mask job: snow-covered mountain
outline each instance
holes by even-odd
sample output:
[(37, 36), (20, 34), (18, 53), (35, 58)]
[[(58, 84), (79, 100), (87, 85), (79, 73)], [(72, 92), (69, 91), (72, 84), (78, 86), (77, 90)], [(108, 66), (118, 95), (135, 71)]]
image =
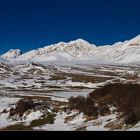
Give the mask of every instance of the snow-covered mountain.
[(87, 42), (87, 41), (80, 39), (74, 41), (68, 42), (70, 43), (60, 42), (60, 43), (48, 46), (43, 47), (45, 48), (40, 48), (36, 50), (33, 50), (21, 55), (21, 51), (19, 50), (12, 50), (1, 56), (6, 59), (14, 58), (14, 61), (19, 61), (17, 62), (26, 61), (28, 62), (29, 60), (34, 62), (47, 61), (70, 61), (81, 60), (85, 60), (93, 62), (94, 61), (99, 62), (103, 60), (108, 62), (117, 63), (139, 63), (140, 61), (140, 35), (128, 41), (122, 42), (118, 42), (113, 45), (99, 46), (98, 47)]
[(109, 46), (99, 47), (99, 53), (96, 55), (100, 56), (99, 55), (104, 57), (104, 59), (105, 59), (112, 62), (123, 63), (139, 63), (140, 61), (140, 35), (132, 39), (131, 40), (116, 44), (112, 46)]
[(1, 56), (2, 57), (6, 59), (16, 58), (20, 56), (21, 54), (22, 56), (22, 54), (21, 50), (17, 49), (14, 50), (12, 49), (10, 50), (6, 53)]
[(71, 60), (76, 57), (77, 58), (79, 58), (83, 56), (90, 56), (94, 53), (92, 52), (96, 53), (97, 50), (98, 52), (98, 50), (95, 45), (90, 44), (87, 42), (81, 39), (77, 39), (79, 40), (68, 42), (70, 43), (60, 42), (60, 43), (48, 46), (43, 47), (45, 48), (40, 48), (36, 50), (33, 50), (22, 55), (18, 57), (18, 60), (25, 60), (35, 58), (39, 58), (40, 60), (40, 57), (45, 60), (47, 61), (48, 60)]

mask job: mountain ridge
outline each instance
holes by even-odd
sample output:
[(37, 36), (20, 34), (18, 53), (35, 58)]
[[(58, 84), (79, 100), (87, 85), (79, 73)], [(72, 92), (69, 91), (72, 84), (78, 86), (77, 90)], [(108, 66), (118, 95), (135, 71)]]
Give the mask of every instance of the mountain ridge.
[(12, 57), (12, 61), (22, 61), (28, 60), (41, 61), (41, 60), (46, 61), (57, 61), (55, 60), (62, 61), (73, 61), (77, 59), (81, 60), (85, 59), (89, 60), (96, 59), (98, 62), (97, 58), (99, 58), (99, 60), (104, 59), (109, 62), (128, 63), (139, 62), (138, 59), (140, 59), (140, 35), (136, 36), (136, 37), (126, 41), (122, 42), (118, 42), (112, 45), (96, 46), (94, 44), (90, 44), (90, 43), (82, 39), (78, 39), (73, 41), (67, 42), (69, 43), (63, 42), (59, 42), (59, 43), (43, 47), (44, 48), (39, 48), (36, 50), (32, 50), (26, 53), (22, 54), (22, 53), (19, 49), (13, 50), (11, 50), (0, 57), (10, 60)]

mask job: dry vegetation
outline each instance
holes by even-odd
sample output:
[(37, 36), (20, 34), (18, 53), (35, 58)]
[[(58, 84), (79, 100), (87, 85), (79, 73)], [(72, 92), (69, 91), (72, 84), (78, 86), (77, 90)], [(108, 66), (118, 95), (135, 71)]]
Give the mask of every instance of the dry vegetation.
[(106, 80), (110, 80), (113, 78), (111, 77), (105, 77), (91, 76), (79, 74), (69, 73), (57, 73), (56, 75), (52, 75), (50, 79), (48, 80), (66, 80), (68, 78), (72, 79), (73, 82), (90, 82), (94, 83), (105, 82)]
[(42, 101), (38, 99), (36, 100), (34, 100), (28, 97), (29, 98), (22, 99), (17, 102), (15, 108), (11, 108), (10, 110), (9, 117), (12, 117), (17, 115), (22, 118), (25, 113), (28, 112), (30, 113), (33, 109), (35, 111), (37, 110), (41, 110), (45, 112), (48, 112), (46, 111), (51, 108), (49, 107), (53, 104), (48, 100), (44, 100)]
[(110, 113), (110, 106), (112, 106), (116, 108), (115, 112), (119, 112), (120, 115), (119, 118), (123, 118), (125, 124), (133, 124), (137, 123), (140, 119), (140, 85), (136, 84), (121, 84), (115, 83), (117, 84), (110, 84), (103, 87), (99, 89), (97, 89), (93, 92), (86, 98), (85, 98), (81, 96), (75, 98), (73, 97), (70, 98), (69, 103), (69, 107), (72, 109), (76, 109), (84, 113), (89, 116), (93, 116), (97, 117), (99, 115), (103, 116), (105, 115), (109, 115)]
[(57, 75), (51, 75), (51, 78), (48, 80), (53, 80), (51, 81), (56, 80), (66, 80), (68, 78), (64, 75), (66, 74), (61, 73), (63, 74), (60, 73), (55, 74)]
[(90, 82), (94, 83), (105, 82), (106, 80), (110, 80), (113, 78), (105, 77), (100, 77), (94, 76), (80, 75), (75, 74), (71, 74), (68, 76), (72, 77), (72, 81), (75, 82)]
[(126, 74), (120, 77), (123, 78), (124, 78), (128, 80), (137, 80), (139, 78), (138, 75), (139, 74), (133, 74), (135, 75), (130, 74)]
[(34, 108), (35, 107), (35, 103), (31, 100), (24, 100), (22, 99), (18, 101), (16, 105), (16, 108), (15, 109), (13, 108), (10, 109), (10, 117), (16, 115), (14, 114), (19, 114), (19, 117), (22, 117), (25, 112)]

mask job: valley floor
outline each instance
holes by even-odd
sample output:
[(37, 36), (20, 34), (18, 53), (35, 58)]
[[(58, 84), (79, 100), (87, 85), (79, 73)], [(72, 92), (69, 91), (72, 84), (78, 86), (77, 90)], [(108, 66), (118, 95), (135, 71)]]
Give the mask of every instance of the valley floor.
[[(100, 88), (107, 84), (114, 83), (140, 83), (139, 72), (140, 66), (125, 66), (98, 64), (93, 65), (89, 64), (85, 65), (84, 64), (74, 65), (61, 66), (56, 64), (53, 66), (57, 71), (42, 73), (37, 73), (33, 70), (29, 71), (26, 70), (21, 73), (17, 73), (11, 74), (1, 73), (0, 76), (0, 130), (35, 130), (56, 131), (54, 130), (63, 131), (73, 131), (71, 130), (80, 131), (99, 131), (106, 130), (104, 131), (113, 130), (139, 130), (139, 123), (132, 126), (125, 126), (127, 125), (120, 126), (117, 118), (118, 113), (116, 112), (110, 107), (111, 114), (107, 114), (106, 116), (90, 117), (79, 111), (75, 109), (70, 109), (68, 105), (70, 97), (84, 96), (86, 98), (89, 94), (95, 90)], [(116, 127), (111, 127), (111, 122), (116, 122)], [(42, 66), (38, 66), (41, 70)]]

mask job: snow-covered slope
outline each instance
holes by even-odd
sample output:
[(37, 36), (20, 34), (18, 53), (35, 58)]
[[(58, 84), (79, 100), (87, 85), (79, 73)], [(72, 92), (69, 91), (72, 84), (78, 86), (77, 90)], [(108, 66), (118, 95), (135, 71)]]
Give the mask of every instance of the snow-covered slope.
[(8, 59), (13, 58), (15, 59), (10, 59), (15, 62), (17, 61), (19, 62), (23, 61), (32, 62), (59, 61), (69, 61), (84, 60), (92, 62), (99, 62), (124, 63), (122, 64), (131, 63), (140, 63), (140, 35), (128, 41), (122, 42), (118, 42), (111, 46), (112, 45), (101, 46), (97, 47), (94, 45), (88, 43), (87, 41), (80, 39), (74, 41), (68, 42), (70, 43), (60, 42), (60, 43), (48, 46), (43, 47), (45, 48), (40, 48), (36, 50), (33, 50), (21, 55), (21, 51), (19, 50), (11, 50), (7, 53), (3, 55), (2, 56), (2, 57)]
[(6, 53), (1, 56), (6, 59), (15, 58), (19, 57), (21, 54), (22, 56), (22, 54), (21, 50), (17, 49), (14, 50), (12, 49), (10, 50)]
[(0, 63), (4, 63), (9, 62), (0, 56)]
[(116, 44), (112, 46), (108, 46), (100, 47), (99, 50), (99, 54), (96, 55), (99, 56), (99, 55), (104, 57), (104, 59), (105, 59), (112, 62), (121, 63), (133, 63), (140, 62), (140, 35), (132, 39), (131, 40)]

